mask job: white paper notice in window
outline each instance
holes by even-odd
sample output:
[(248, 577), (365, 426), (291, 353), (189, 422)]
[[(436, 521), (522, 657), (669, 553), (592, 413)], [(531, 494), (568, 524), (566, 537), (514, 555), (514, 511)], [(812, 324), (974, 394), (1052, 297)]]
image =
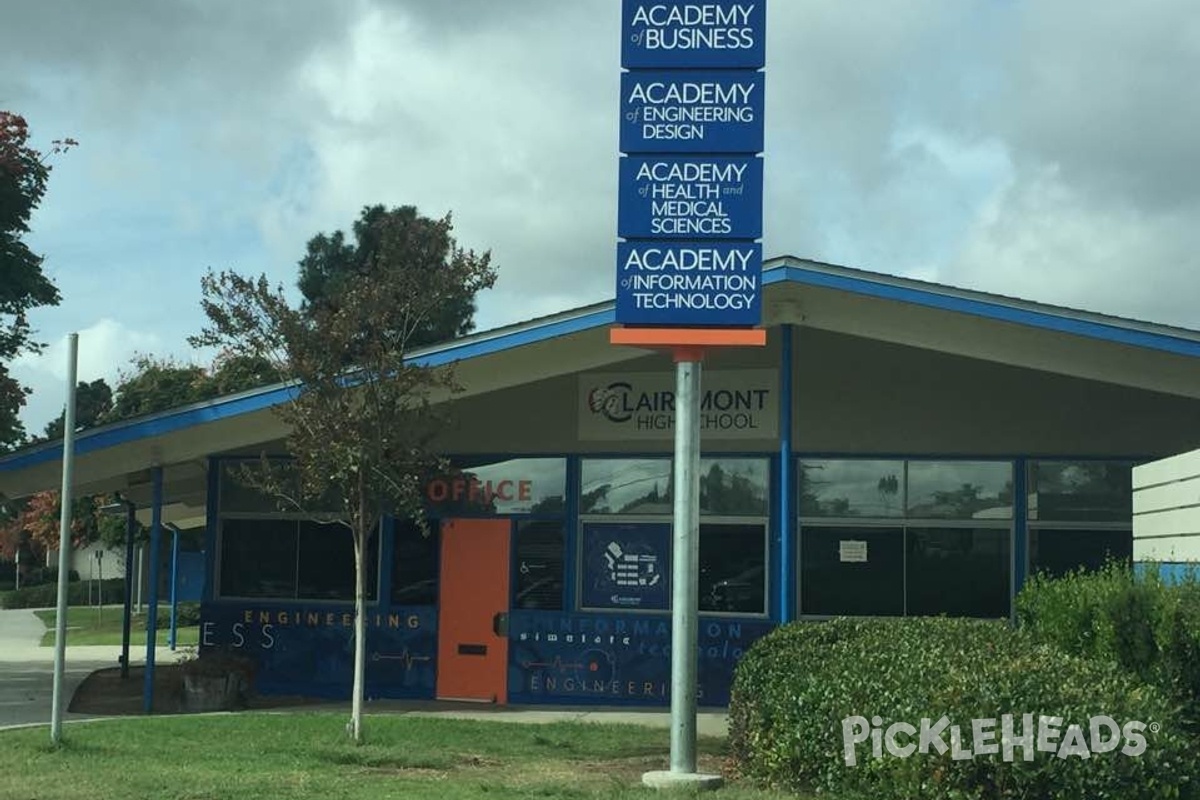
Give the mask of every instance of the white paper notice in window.
[(841, 562), (849, 562), (864, 563), (868, 561), (867, 546), (867, 542), (854, 540), (841, 540), (839, 543), (839, 558)]

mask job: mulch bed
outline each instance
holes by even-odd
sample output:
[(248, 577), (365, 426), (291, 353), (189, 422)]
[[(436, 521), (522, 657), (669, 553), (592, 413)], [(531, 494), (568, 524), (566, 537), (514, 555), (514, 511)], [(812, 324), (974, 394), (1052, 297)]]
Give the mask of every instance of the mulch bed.
[[(99, 716), (127, 716), (144, 714), (145, 671), (143, 666), (131, 666), (127, 676), (123, 678), (119, 667), (101, 669), (92, 673), (79, 685), (68, 707), (68, 712)], [(181, 666), (176, 664), (156, 665), (154, 673), (153, 702), (153, 714), (171, 714), (186, 713)], [(247, 697), (244, 707), (248, 709), (265, 709), (315, 704), (323, 701), (291, 696)]]

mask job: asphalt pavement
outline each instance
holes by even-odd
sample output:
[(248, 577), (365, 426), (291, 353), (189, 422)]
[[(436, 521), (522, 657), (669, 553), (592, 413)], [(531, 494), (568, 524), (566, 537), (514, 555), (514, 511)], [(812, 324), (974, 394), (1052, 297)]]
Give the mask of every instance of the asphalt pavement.
[[(0, 610), (0, 729), (25, 725), (50, 724), (53, 701), (54, 646), (44, 647), (39, 644), (47, 628), (31, 609)], [(120, 646), (72, 646), (68, 630), (61, 700), (64, 709), (68, 706), (76, 689), (88, 675), (98, 669), (119, 666)], [(139, 646), (135, 639), (131, 647), (131, 666), (144, 661), (145, 645)], [(166, 648), (157, 648), (155, 662), (173, 662), (179, 656)], [(62, 720), (69, 721), (88, 719), (88, 715), (70, 713), (63, 710)]]

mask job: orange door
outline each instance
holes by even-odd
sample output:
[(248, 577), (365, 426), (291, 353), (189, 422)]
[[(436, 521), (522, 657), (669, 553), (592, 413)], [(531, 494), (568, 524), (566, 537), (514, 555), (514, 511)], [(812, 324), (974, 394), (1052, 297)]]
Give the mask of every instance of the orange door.
[(455, 519), (442, 522), (438, 635), (437, 698), (506, 703), (508, 643), (505, 618), (509, 609), (510, 520)]

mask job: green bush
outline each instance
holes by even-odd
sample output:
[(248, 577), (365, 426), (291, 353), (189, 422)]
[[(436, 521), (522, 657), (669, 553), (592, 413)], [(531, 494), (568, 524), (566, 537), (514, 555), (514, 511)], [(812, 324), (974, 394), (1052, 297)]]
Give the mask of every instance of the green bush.
[[(737, 666), (730, 705), (730, 748), (734, 770), (742, 776), (772, 787), (855, 797), (961, 800), (968, 798), (1043, 798), (1121, 797), (1129, 800), (1195, 797), (1200, 761), (1169, 697), (1157, 687), (1144, 685), (1111, 664), (1073, 657), (1002, 623), (938, 618), (837, 621), (784, 625), (755, 643)], [(959, 726), (962, 748), (973, 748), (972, 720), (1000, 720), (1012, 714), (1017, 735), (1025, 730), (1025, 714), (1031, 714), (1035, 729), (1041, 716), (1062, 718), (1054, 746), (1077, 743), (1071, 726), (1081, 725), (1086, 746), (1093, 717), (1110, 717), (1119, 727), (1134, 723), (1161, 726), (1144, 730), (1145, 753), (1126, 756), (1120, 749), (1137, 741), (1126, 736), (1116, 750), (1089, 754), (1016, 749), (1006, 760), (1003, 751), (953, 759), (950, 726), (940, 736), (948, 751), (927, 747), (903, 758), (892, 754), (883, 743), (875, 757), (875, 730), (882, 734), (897, 723)], [(852, 733), (864, 733), (868, 740), (852, 746), (853, 763), (848, 762), (845, 741), (847, 719)], [(919, 744), (919, 736), (899, 736), (899, 745)]]
[(199, 625), (200, 619), (200, 602), (178, 602), (176, 610), (176, 615), (177, 625), (181, 627), (186, 627)]
[[(0, 607), (8, 609), (33, 608), (51, 608), (57, 606), (57, 583), (50, 583), (27, 587), (23, 585), (21, 589), (0, 593)], [(104, 604), (113, 604), (122, 603), (124, 599), (124, 580), (120, 578), (103, 580), (100, 590)], [(89, 601), (88, 592), (89, 588), (88, 583), (74, 582), (68, 584), (68, 605), (87, 605)], [(91, 602), (95, 602), (98, 589), (94, 584), (91, 588)]]
[(1200, 729), (1200, 583), (1191, 575), (1175, 583), (1165, 583), (1154, 568), (1137, 573), (1127, 565), (1114, 562), (1097, 571), (1079, 571), (1056, 579), (1033, 575), (1018, 596), (1016, 604), (1018, 623), (1034, 640), (1056, 646), (1070, 654), (1106, 661), (1168, 691), (1183, 707), (1185, 719), (1193, 729)]

